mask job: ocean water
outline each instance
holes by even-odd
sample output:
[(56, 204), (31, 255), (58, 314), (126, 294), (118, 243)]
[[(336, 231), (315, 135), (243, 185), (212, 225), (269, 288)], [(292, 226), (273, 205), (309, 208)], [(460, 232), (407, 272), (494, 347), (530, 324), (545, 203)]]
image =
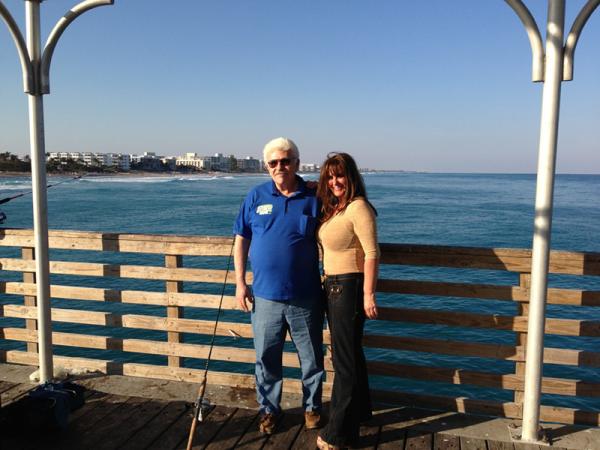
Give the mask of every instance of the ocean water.
[[(379, 242), (488, 247), (531, 248), (535, 185), (535, 175), (401, 173), (365, 173), (364, 177), (371, 201), (378, 210)], [(250, 187), (268, 180), (267, 176), (199, 176), (134, 177), (85, 177), (48, 189), (48, 216), (50, 228), (112, 232), (229, 236), (240, 203)], [(552, 249), (600, 252), (600, 175), (558, 175), (556, 181)], [(514, 344), (514, 333), (495, 330), (369, 321), (367, 331), (382, 334)], [(378, 298), (382, 305), (410, 308), (461, 311), (485, 314), (514, 315), (517, 307), (510, 302), (456, 298), (381, 294)], [(517, 275), (489, 270), (471, 270), (418, 267), (386, 266), (381, 269), (381, 277), (480, 283), (518, 284)], [(513, 363), (479, 358), (457, 357), (400, 351), (367, 349), (368, 357), (376, 360), (508, 373), (514, 370)], [(434, 393), (511, 401), (512, 393), (503, 390), (458, 386), (396, 378), (372, 377), (372, 387), (391, 387), (417, 393)], [(51, 259), (138, 264), (163, 264), (161, 256), (80, 252), (51, 251)], [(121, 289), (164, 290), (164, 283), (138, 280), (116, 280), (88, 277), (51, 276), (54, 283)], [(55, 299), (55, 307), (143, 314), (164, 315), (164, 308)], [(8, 218), (4, 226), (30, 228), (32, 224), (31, 196), (27, 195), (1, 206)], [(107, 351), (78, 349), (56, 346), (55, 353), (141, 362), (164, 363), (164, 358), (133, 353), (115, 355)], [(545, 365), (544, 375), (600, 382), (600, 369)], [(600, 308), (548, 305), (548, 317), (600, 320)], [(598, 351), (599, 338), (571, 337), (548, 335), (546, 346)], [(550, 286), (594, 290), (600, 290), (600, 277), (563, 276), (550, 276)], [(576, 399), (545, 394), (544, 403), (600, 410), (600, 401), (593, 397)], [(0, 199), (29, 190), (31, 181), (27, 178), (0, 178)], [(166, 333), (126, 329), (109, 329), (113, 336), (164, 340)], [(189, 267), (227, 268), (227, 258), (186, 258), (183, 264)], [(107, 328), (56, 323), (55, 330), (107, 335)], [(214, 361), (210, 368), (252, 373), (252, 366)], [(185, 292), (220, 292), (220, 286), (185, 283)], [(186, 317), (214, 320), (216, 311), (186, 309)], [(251, 347), (252, 341), (219, 337), (217, 344)], [(238, 311), (226, 311), (222, 319), (248, 322), (248, 316)], [(22, 320), (0, 318), (0, 326), (22, 326)], [(206, 343), (207, 337), (185, 334), (186, 342)], [(1, 348), (22, 348), (22, 344), (0, 340)], [(5, 295), (0, 298), (0, 303), (19, 303), (20, 299)], [(203, 368), (203, 361), (188, 358), (185, 365)], [(18, 255), (17, 250), (0, 248), (1, 257)], [(18, 273), (0, 272), (3, 280), (18, 279)], [(49, 183), (58, 183), (66, 178), (50, 178)], [(288, 369), (286, 375), (298, 375), (296, 370)], [(317, 175), (309, 174), (305, 178), (315, 179)]]

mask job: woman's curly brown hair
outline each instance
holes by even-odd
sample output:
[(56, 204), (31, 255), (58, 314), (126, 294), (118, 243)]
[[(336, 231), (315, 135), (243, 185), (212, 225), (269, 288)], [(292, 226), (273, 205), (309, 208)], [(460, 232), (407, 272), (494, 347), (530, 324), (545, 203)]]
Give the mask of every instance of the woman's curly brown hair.
[[(317, 191), (317, 195), (322, 203), (322, 213), (321, 222), (325, 222), (338, 212), (345, 209), (356, 197), (363, 197), (368, 202), (364, 181), (353, 158), (349, 154), (333, 152), (328, 154), (326, 159), (321, 168), (319, 181)], [(340, 200), (331, 193), (328, 184), (328, 179), (331, 174), (338, 176), (342, 176), (346, 178), (346, 190), (342, 199)], [(338, 205), (341, 201), (342, 208), (338, 210)], [(375, 208), (369, 203), (372, 208), (376, 212)]]

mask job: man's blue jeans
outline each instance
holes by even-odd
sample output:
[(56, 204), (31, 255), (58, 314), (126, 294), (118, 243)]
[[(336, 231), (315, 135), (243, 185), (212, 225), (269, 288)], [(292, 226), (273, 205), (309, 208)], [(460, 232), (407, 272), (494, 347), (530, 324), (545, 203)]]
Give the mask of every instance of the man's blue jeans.
[(252, 322), (256, 355), (256, 365), (255, 369), (257, 397), (261, 412), (279, 414), (282, 389), (282, 354), (287, 330), (289, 330), (293, 342), (297, 350), (300, 361), (303, 391), (303, 407), (305, 411), (320, 410), (322, 405), (323, 350), (322, 345), (324, 310), (323, 300), (318, 297), (312, 299), (276, 301), (255, 297), (252, 312)]

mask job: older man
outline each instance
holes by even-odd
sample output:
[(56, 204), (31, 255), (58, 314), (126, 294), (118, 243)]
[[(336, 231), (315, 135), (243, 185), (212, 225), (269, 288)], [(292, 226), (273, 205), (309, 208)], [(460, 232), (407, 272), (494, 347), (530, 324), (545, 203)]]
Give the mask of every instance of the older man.
[[(235, 242), (234, 254), (236, 278), (236, 297), (242, 310), (251, 312), (257, 363), (255, 368), (257, 399), (261, 410), (260, 431), (267, 434), (273, 433), (281, 410), (280, 405), (282, 386), (282, 356), (286, 333), (288, 329), (297, 350), (301, 367), (306, 428), (318, 428), (320, 418), (323, 366), (322, 340), (323, 322), (323, 310), (315, 233), (319, 208), (314, 189), (308, 188), (302, 178), (296, 175), (299, 165), (299, 152), (294, 142), (285, 138), (276, 138), (265, 145), (263, 152), (263, 158), (272, 180), (257, 186), (250, 191), (241, 207), (234, 226)], [(253, 272), (252, 292), (246, 283), (246, 265), (249, 253)]]

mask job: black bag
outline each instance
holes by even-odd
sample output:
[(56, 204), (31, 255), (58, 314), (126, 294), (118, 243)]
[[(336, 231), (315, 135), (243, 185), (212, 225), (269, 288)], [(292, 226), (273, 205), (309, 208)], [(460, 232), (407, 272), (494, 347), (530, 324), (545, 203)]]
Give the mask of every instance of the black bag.
[(84, 394), (85, 388), (71, 382), (62, 382), (54, 383), (48, 382), (30, 391), (28, 395), (13, 403), (6, 408), (6, 412), (3, 422), (4, 428), (26, 430), (54, 431), (67, 429), (69, 413), (82, 406), (85, 401)]

